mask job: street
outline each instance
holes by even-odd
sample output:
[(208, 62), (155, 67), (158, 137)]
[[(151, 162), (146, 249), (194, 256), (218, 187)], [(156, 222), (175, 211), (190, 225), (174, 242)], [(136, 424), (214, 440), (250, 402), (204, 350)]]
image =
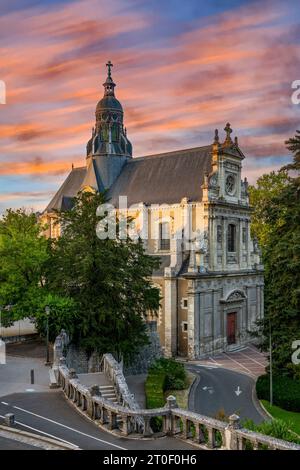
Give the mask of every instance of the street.
[[(44, 435), (73, 444), (84, 450), (130, 450), (143, 449), (150, 450), (154, 449), (161, 450), (182, 450), (195, 449), (193, 446), (173, 438), (168, 438), (137, 440), (133, 439), (119, 438), (98, 428), (95, 424), (77, 412), (65, 399), (61, 391), (56, 391), (51, 393), (39, 393), (31, 392), (15, 394), (1, 397), (0, 406), (0, 416), (4, 416), (7, 413), (14, 413), (20, 428), (35, 433)], [(0, 441), (0, 449), (6, 449), (9, 441), (11, 449), (15, 443), (2, 438)]]
[(216, 417), (218, 413), (224, 411), (227, 416), (234, 413), (238, 415), (243, 419), (252, 419), (255, 423), (259, 423), (265, 419), (263, 412), (255, 402), (253, 398), (253, 390), (255, 383), (253, 378), (247, 375), (230, 370), (211, 366), (189, 365), (187, 369), (197, 374), (197, 378), (192, 387), (189, 400), (189, 409), (207, 416)]

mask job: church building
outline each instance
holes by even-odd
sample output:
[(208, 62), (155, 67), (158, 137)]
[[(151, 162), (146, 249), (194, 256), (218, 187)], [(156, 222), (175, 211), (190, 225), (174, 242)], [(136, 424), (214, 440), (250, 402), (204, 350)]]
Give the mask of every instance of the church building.
[[(196, 359), (218, 352), (239, 348), (251, 340), (250, 331), (256, 328), (255, 321), (263, 317), (264, 285), (260, 249), (250, 233), (251, 209), (249, 203), (247, 179), (241, 180), (242, 161), (245, 157), (236, 138), (232, 141), (230, 124), (226, 123), (224, 141), (220, 140), (217, 129), (212, 144), (141, 157), (133, 157), (133, 152), (123, 120), (124, 116), (122, 105), (115, 96), (115, 85), (111, 71), (112, 64), (108, 62), (108, 75), (104, 85), (104, 95), (96, 107), (96, 120), (91, 137), (87, 144), (86, 165), (72, 170), (43, 213), (42, 220), (48, 224), (47, 237), (59, 237), (60, 228), (55, 222), (57, 216), (55, 210), (71, 209), (74, 196), (83, 190), (108, 191), (108, 202), (120, 212), (131, 216), (139, 229), (141, 220), (144, 246), (149, 254), (159, 256), (161, 261), (160, 268), (152, 275), (153, 283), (160, 289), (162, 301), (158, 316), (149, 314), (148, 321), (156, 322), (162, 348), (166, 356), (179, 356)], [(127, 198), (127, 210), (119, 205), (120, 196)]]

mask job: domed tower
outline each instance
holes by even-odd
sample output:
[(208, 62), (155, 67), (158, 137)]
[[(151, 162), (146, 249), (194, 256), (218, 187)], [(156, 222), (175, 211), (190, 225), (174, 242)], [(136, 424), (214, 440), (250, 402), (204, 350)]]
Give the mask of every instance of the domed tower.
[(106, 65), (108, 69), (108, 74), (104, 85), (104, 96), (98, 103), (96, 107), (96, 124), (92, 131), (92, 136), (87, 145), (87, 160), (88, 174), (92, 165), (96, 174), (98, 190), (108, 189), (113, 183), (121, 172), (123, 166), (128, 159), (132, 158), (132, 146), (127, 137), (123, 122), (123, 109), (121, 103), (116, 99), (114, 90), (116, 86), (112, 78), (111, 71), (113, 65), (109, 60)]

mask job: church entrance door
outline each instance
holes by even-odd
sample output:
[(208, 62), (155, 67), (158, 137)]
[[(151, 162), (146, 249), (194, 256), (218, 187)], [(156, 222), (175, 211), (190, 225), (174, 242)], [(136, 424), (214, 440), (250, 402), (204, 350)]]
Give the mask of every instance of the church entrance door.
[(236, 316), (237, 316), (236, 312), (232, 312), (227, 314), (227, 344), (235, 344), (236, 342)]

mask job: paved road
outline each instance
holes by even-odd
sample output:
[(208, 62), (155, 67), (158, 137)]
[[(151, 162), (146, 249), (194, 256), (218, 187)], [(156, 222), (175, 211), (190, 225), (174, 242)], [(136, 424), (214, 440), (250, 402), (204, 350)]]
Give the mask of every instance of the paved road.
[(192, 364), (196, 365), (218, 366), (227, 369), (233, 370), (237, 372), (246, 373), (254, 378), (259, 376), (265, 374), (265, 369), (268, 364), (268, 361), (266, 355), (258, 350), (254, 345), (250, 344), (247, 346), (238, 348), (230, 352), (229, 351), (213, 355), (205, 359), (192, 361)]
[(195, 365), (190, 365), (186, 368), (197, 374), (198, 378), (194, 383), (191, 390), (189, 401), (189, 409), (211, 417), (216, 417), (219, 412), (223, 409), (227, 416), (234, 413), (238, 414), (242, 419), (249, 418), (258, 423), (264, 420), (263, 410), (259, 411), (258, 405), (256, 406), (253, 400), (253, 388), (255, 383), (253, 378), (244, 374), (239, 373), (221, 368), (217, 368)]
[(136, 440), (116, 437), (109, 433), (101, 430), (92, 422), (77, 412), (64, 398), (63, 393), (59, 391), (55, 391), (55, 393), (37, 393), (33, 392), (13, 394), (0, 398), (0, 416), (10, 412), (15, 414), (16, 420), (20, 423), (24, 424), (24, 430), (39, 433), (46, 433), (57, 439), (61, 439), (75, 445), (84, 450), (100, 449), (105, 450), (115, 450), (158, 449), (162, 450), (173, 449), (181, 450), (190, 449), (196, 449), (193, 446), (173, 438), (168, 438), (145, 440), (140, 439)]

